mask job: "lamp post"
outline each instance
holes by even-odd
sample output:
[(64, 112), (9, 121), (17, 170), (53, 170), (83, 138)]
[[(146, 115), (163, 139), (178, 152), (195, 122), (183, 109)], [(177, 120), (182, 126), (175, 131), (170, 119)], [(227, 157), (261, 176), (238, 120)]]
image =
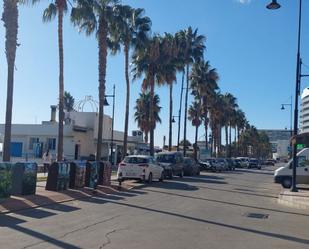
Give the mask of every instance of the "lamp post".
[(287, 103), (281, 104), (281, 110), (285, 110), (285, 107), (288, 106), (290, 107), (290, 130), (291, 136), (290, 134), (291, 138), (293, 136), (292, 123), (293, 117), (292, 106), (292, 95), (291, 98), (291, 102), (289, 103)]
[[(300, 54), (300, 48), (301, 26), (302, 4), (302, 0), (299, 0), (299, 9), (298, 30), (297, 50), (296, 71), (295, 96), (294, 117), (294, 129), (293, 133), (295, 140), (297, 136), (298, 130), (298, 98), (300, 91), (300, 82), (301, 76), (300, 67), (301, 63)], [(291, 192), (298, 192), (298, 190), (296, 186), (296, 178), (297, 156), (297, 144), (294, 140), (293, 145), (293, 168), (292, 181), (292, 185)], [(280, 4), (278, 4), (276, 0), (272, 0), (272, 2), (266, 6), (268, 9), (273, 10), (277, 9), (281, 7)]]
[(114, 140), (113, 142), (114, 138), (113, 136), (114, 126), (114, 118), (115, 102), (115, 85), (113, 85), (113, 94), (111, 95), (105, 95), (104, 104), (104, 106), (109, 106), (109, 103), (108, 103), (106, 98), (110, 98), (109, 97), (113, 98), (112, 116), (112, 120), (111, 137), (111, 157), (110, 161), (112, 165), (114, 163), (113, 160), (113, 146)]
[(179, 110), (179, 114), (178, 116), (174, 115), (172, 117), (172, 123), (176, 123), (175, 118), (178, 118), (178, 130), (177, 145), (177, 151), (179, 151), (180, 135), (180, 120), (181, 114), (180, 116), (181, 110)]

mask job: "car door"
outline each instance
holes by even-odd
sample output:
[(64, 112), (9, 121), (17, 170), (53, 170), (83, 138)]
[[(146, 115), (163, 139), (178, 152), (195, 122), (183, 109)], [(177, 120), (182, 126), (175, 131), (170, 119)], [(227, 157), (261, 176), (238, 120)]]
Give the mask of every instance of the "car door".
[(150, 157), (148, 160), (149, 161), (148, 163), (150, 168), (150, 172), (151, 171), (153, 175), (153, 179), (157, 179), (158, 177), (158, 166), (157, 168), (154, 162), (153, 158)]
[(309, 184), (309, 160), (308, 160), (304, 157), (298, 157), (297, 174), (296, 179), (298, 184)]

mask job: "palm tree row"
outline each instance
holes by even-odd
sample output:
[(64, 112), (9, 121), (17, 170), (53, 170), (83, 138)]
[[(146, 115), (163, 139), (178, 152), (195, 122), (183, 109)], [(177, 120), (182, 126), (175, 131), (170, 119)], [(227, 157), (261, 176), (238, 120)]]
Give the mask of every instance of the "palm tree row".
[[(203, 122), (205, 130), (205, 143), (208, 148), (208, 127), (210, 126), (213, 135), (212, 144), (215, 152), (221, 153), (221, 129), (225, 126), (226, 134), (226, 147), (231, 146), (231, 129), (235, 128), (235, 135), (238, 139), (246, 121), (243, 113), (237, 107), (236, 99), (231, 94), (221, 95), (218, 86), (218, 76), (216, 69), (212, 69), (209, 62), (204, 60), (205, 43), (206, 37), (199, 34), (197, 29), (188, 28), (172, 34), (168, 33), (161, 34), (151, 34), (151, 19), (144, 15), (144, 10), (120, 4), (118, 0), (76, 0), (72, 1), (64, 0), (51, 0), (43, 15), (43, 21), (49, 21), (58, 16), (59, 80), (58, 84), (59, 92), (59, 120), (57, 160), (63, 160), (63, 134), (64, 112), (64, 60), (63, 37), (63, 16), (71, 8), (70, 18), (73, 25), (88, 36), (95, 34), (98, 44), (98, 60), (99, 110), (96, 159), (100, 161), (101, 155), (105, 91), (106, 85), (106, 71), (109, 51), (113, 56), (123, 48), (125, 63), (124, 73), (126, 84), (126, 91), (123, 154), (127, 152), (130, 91), (130, 63), (132, 66), (133, 80), (142, 79), (141, 87), (143, 92), (140, 98), (148, 98), (149, 110), (145, 129), (145, 122), (139, 122), (141, 115), (135, 115), (138, 125), (150, 137), (150, 154), (154, 155), (154, 134), (155, 124), (159, 119), (157, 115), (159, 98), (155, 93), (156, 86), (164, 84), (169, 86), (169, 150), (172, 146), (173, 89), (178, 74), (182, 75), (181, 91), (185, 90), (184, 128), (183, 139), (187, 141), (187, 122), (189, 113), (189, 119), (196, 128), (195, 145), (197, 141), (198, 128)], [(10, 161), (10, 145), (14, 74), (14, 64), (17, 45), (18, 15), (18, 4), (25, 3), (35, 4), (41, 0), (4, 0), (2, 19), (6, 29), (6, 51), (8, 66), (8, 88), (4, 153), (3, 160)], [(195, 100), (188, 112), (188, 105), (189, 89), (191, 89)], [(182, 106), (182, 92), (179, 105)], [(181, 107), (178, 118), (181, 119)], [(184, 146), (184, 155), (186, 155), (186, 146)], [(227, 149), (225, 153), (230, 153), (231, 149)], [(137, 105), (146, 105), (138, 102)], [(179, 137), (177, 145), (179, 149)], [(229, 129), (229, 138), (227, 134)]]

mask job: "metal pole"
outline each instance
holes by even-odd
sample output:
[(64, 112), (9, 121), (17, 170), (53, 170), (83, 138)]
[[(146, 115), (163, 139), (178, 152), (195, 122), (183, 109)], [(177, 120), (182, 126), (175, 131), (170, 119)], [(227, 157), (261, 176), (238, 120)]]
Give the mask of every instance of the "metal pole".
[(113, 140), (114, 123), (114, 117), (115, 101), (115, 85), (114, 83), (113, 90), (113, 108), (112, 113), (113, 111), (112, 116), (112, 124), (111, 139), (111, 164), (113, 164), (113, 144), (114, 140), (113, 142), (114, 138)]
[(292, 124), (293, 117), (292, 106), (292, 97), (291, 95), (290, 109), (290, 129), (291, 139), (293, 135)]
[[(302, 4), (302, 0), (299, 0), (299, 12), (298, 33), (298, 48), (297, 52), (296, 73), (296, 77), (295, 96), (294, 117), (294, 137), (296, 141), (296, 137), (298, 132), (298, 98), (300, 90), (300, 46), (301, 28), (301, 24)], [(296, 179), (297, 159), (297, 144), (294, 140), (293, 149), (293, 168), (292, 185), (291, 192), (298, 192), (298, 190), (296, 186)]]

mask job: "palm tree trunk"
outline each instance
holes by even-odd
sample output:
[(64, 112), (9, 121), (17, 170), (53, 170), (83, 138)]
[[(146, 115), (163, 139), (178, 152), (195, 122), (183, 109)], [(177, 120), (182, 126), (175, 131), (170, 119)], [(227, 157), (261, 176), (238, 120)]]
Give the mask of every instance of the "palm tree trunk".
[(173, 83), (171, 83), (170, 86), (169, 93), (170, 97), (169, 110), (169, 141), (168, 150), (171, 151), (172, 145), (172, 122), (173, 106)]
[(58, 134), (58, 144), (57, 157), (57, 161), (62, 161), (63, 159), (63, 137), (64, 109), (64, 64), (63, 33), (63, 8), (62, 6), (58, 6), (58, 35), (59, 57), (59, 113)]
[(153, 156), (154, 156), (154, 122), (155, 124), (154, 115), (154, 87), (155, 82), (153, 69), (151, 69), (150, 76), (150, 112), (150, 155)]
[(189, 64), (187, 64), (186, 70), (187, 76), (186, 74), (187, 79), (186, 84), (186, 90), (185, 101), (185, 105), (184, 122), (184, 144), (183, 153), (185, 157), (186, 155), (186, 137), (187, 121), (187, 116), (188, 100), (189, 83)]
[(145, 143), (148, 144), (148, 132), (149, 131), (145, 132)]
[(180, 136), (181, 120), (182, 104), (183, 92), (184, 86), (183, 88), (184, 84), (185, 71), (183, 68), (182, 79), (181, 89), (180, 100), (179, 110), (178, 125), (178, 130), (177, 147), (177, 151), (179, 151)]
[(107, 57), (107, 25), (104, 17), (102, 17), (99, 21), (98, 42), (99, 42), (98, 47), (99, 45), (99, 83), (99, 113), (98, 128), (97, 149), (96, 160), (99, 161), (101, 160), (102, 137), (103, 135), (103, 126), (104, 108), (105, 86), (106, 69)]
[(197, 146), (198, 134), (198, 130), (199, 126), (197, 124), (195, 132), (195, 137), (194, 152), (194, 158), (197, 162)]
[(125, 118), (124, 137), (123, 148), (124, 152), (123, 155), (123, 159), (127, 152), (127, 148), (128, 130), (129, 114), (130, 88), (130, 82), (128, 69), (129, 67), (129, 44), (128, 40), (125, 44), (124, 48), (125, 56), (125, 69), (126, 87), (126, 101)]
[(225, 132), (226, 146), (226, 157), (228, 157), (229, 149), (228, 151), (229, 146), (228, 135), (228, 127), (229, 126), (225, 125)]
[(229, 159), (231, 156), (231, 150), (232, 146), (231, 148), (232, 144), (232, 140), (231, 142), (232, 138), (232, 134), (230, 133), (232, 133), (231, 124), (229, 126)]
[(14, 77), (14, 71), (16, 54), (17, 46), (18, 22), (18, 5), (17, 7), (18, 1), (16, 0), (3, 0), (3, 12), (2, 19), (4, 23), (4, 26), (6, 30), (6, 37), (5, 46), (7, 62), (8, 67), (7, 84), (7, 91), (6, 110), (5, 129), (4, 140), (3, 157), (3, 161), (10, 161), (11, 149), (10, 151), (11, 141), (11, 131), (12, 117), (13, 99)]
[(205, 117), (204, 121), (205, 135), (205, 148), (208, 149), (208, 115), (206, 110), (205, 116), (204, 119)]

